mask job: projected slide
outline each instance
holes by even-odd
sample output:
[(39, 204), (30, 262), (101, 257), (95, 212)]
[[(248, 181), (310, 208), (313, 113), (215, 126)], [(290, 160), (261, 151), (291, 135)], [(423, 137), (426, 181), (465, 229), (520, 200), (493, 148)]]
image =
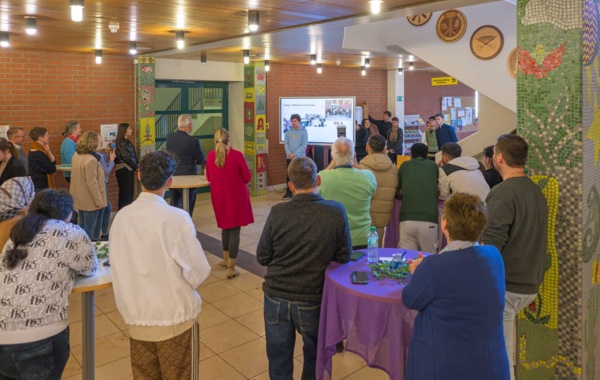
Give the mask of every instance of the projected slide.
[(308, 143), (312, 145), (330, 145), (339, 137), (346, 137), (354, 141), (354, 113), (355, 97), (332, 97), (320, 98), (315, 97), (313, 98), (280, 98), (280, 142), (283, 142), (285, 132), (292, 128), (291, 115), (296, 114), (300, 115), (301, 119), (301, 126), (306, 129), (308, 136)]

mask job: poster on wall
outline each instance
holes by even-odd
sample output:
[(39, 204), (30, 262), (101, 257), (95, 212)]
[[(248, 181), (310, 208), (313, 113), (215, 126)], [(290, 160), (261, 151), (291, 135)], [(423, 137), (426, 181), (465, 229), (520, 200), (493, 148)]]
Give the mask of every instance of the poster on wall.
[(331, 145), (338, 137), (344, 137), (354, 140), (355, 110), (355, 97), (342, 97), (280, 98), (280, 99), (280, 142), (283, 143), (285, 132), (292, 128), (291, 115), (296, 114), (300, 115), (301, 119), (301, 127), (307, 130), (308, 138), (308, 144), (313, 145)]
[(7, 132), (9, 128), (9, 125), (0, 125), (0, 137), (7, 139)]
[(118, 128), (118, 124), (101, 124), (100, 127), (102, 139), (102, 146), (104, 147), (109, 143), (114, 143), (117, 134)]

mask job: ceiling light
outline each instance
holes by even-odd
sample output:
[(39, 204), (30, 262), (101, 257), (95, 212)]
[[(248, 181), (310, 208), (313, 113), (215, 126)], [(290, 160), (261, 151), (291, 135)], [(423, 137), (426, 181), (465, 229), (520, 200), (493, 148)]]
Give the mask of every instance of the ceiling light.
[(1, 32), (0, 35), (0, 47), (6, 48), (10, 46), (9, 39), (9, 34), (5, 32)]
[(259, 26), (259, 15), (258, 11), (249, 11), (248, 14), (248, 27), (251, 32), (255, 32), (258, 30)]
[(361, 66), (361, 75), (364, 76), (366, 75), (366, 68), (365, 66)]
[(32, 16), (25, 16), (26, 33), (29, 35), (33, 35), (37, 33), (37, 18)]
[(400, 58), (399, 59), (398, 67), (402, 68), (403, 66), (403, 60), (404, 59)]
[(310, 57), (310, 61), (311, 65), (315, 65), (317, 62), (317, 58), (316, 54), (311, 54)]
[(403, 68), (398, 68), (398, 73), (399, 75), (403, 75), (403, 70), (404, 72)]
[(367, 68), (371, 67), (370, 66), (370, 58), (365, 58), (364, 62), (365, 60), (364, 66)]
[(270, 60), (265, 60), (264, 63), (265, 67), (265, 71), (268, 71), (266, 72), (270, 71)]
[(322, 63), (318, 63), (317, 66), (317, 73), (320, 74), (322, 73)]
[(201, 63), (207, 63), (207, 56), (203, 54), (200, 59)]
[(95, 63), (97, 64), (101, 64), (102, 62), (102, 54), (103, 54), (102, 50), (95, 50)]
[(243, 60), (244, 64), (249, 64), (250, 62), (250, 51), (248, 50), (243, 50)]
[(179, 49), (183, 49), (185, 45), (184, 38), (185, 33), (182, 31), (177, 31), (176, 34), (176, 38), (177, 48)]
[(129, 41), (129, 53), (132, 55), (136, 55), (137, 53), (137, 45), (135, 41), (131, 41), (130, 43)]
[(371, 7), (371, 12), (372, 14), (376, 14), (380, 13), (381, 9), (381, 5), (382, 1), (380, 0), (372, 0), (370, 1)]
[(415, 63), (411, 62), (409, 64), (409, 70), (414, 70), (414, 64)]
[(414, 56), (413, 55), (409, 55), (408, 59), (410, 62), (414, 61)]
[(84, 0), (69, 0), (69, 2), (71, 10), (71, 17), (72, 21), (79, 22), (81, 22), (83, 18), (83, 14)]

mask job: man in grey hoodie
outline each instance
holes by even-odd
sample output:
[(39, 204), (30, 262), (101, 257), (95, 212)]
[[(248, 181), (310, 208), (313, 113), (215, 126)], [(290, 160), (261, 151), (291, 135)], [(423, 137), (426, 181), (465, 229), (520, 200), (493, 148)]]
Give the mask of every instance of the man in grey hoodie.
[(444, 200), (448, 198), (452, 193), (459, 192), (476, 195), (483, 201), (485, 201), (490, 189), (482, 173), (479, 169), (479, 163), (474, 157), (461, 157), (462, 150), (459, 144), (451, 142), (452, 143), (446, 143), (441, 147), (442, 155), (442, 161), (440, 161), (439, 177), (438, 181), (439, 199)]
[(372, 225), (376, 227), (379, 238), (379, 246), (382, 247), (385, 226), (389, 223), (394, 204), (394, 198), (398, 182), (398, 169), (387, 155), (386, 146), (386, 139), (381, 135), (372, 135), (369, 139), (366, 147), (368, 155), (360, 161), (359, 168), (369, 170), (374, 174), (377, 184), (377, 189), (371, 198), (370, 209), (370, 213)]

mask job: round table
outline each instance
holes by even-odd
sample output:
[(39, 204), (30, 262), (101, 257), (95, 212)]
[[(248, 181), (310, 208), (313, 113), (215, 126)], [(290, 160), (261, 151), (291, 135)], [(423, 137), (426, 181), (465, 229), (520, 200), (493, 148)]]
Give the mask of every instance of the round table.
[[(366, 253), (361, 259), (344, 264), (331, 263), (326, 272), (321, 308), (317, 356), (317, 379), (332, 379), (332, 358), (336, 351), (336, 344), (347, 338), (346, 350), (357, 354), (363, 358), (370, 367), (382, 369), (394, 380), (404, 378), (405, 362), (412, 335), (413, 325), (417, 312), (406, 308), (402, 302), (403, 281), (391, 279), (376, 280), (368, 265)], [(391, 257), (393, 253), (406, 253), (407, 259), (418, 257), (418, 252), (395, 248), (379, 248), (379, 258)], [(360, 285), (351, 283), (351, 275), (353, 271), (367, 271), (368, 284)]]
[(88, 380), (94, 379), (95, 361), (94, 354), (95, 350), (94, 321), (94, 312), (95, 302), (94, 291), (110, 287), (112, 286), (112, 279), (110, 266), (103, 265), (106, 260), (102, 260), (99, 264), (96, 273), (92, 276), (77, 276), (72, 292), (75, 293), (82, 293), (82, 349), (83, 353), (82, 364), (82, 378)]
[(175, 189), (183, 189), (182, 202), (183, 209), (189, 213), (190, 206), (189, 203), (189, 190), (201, 187), (205, 187), (210, 186), (210, 183), (207, 181), (205, 176), (195, 175), (180, 175), (176, 176), (173, 176), (173, 180), (172, 185), (168, 188)]

